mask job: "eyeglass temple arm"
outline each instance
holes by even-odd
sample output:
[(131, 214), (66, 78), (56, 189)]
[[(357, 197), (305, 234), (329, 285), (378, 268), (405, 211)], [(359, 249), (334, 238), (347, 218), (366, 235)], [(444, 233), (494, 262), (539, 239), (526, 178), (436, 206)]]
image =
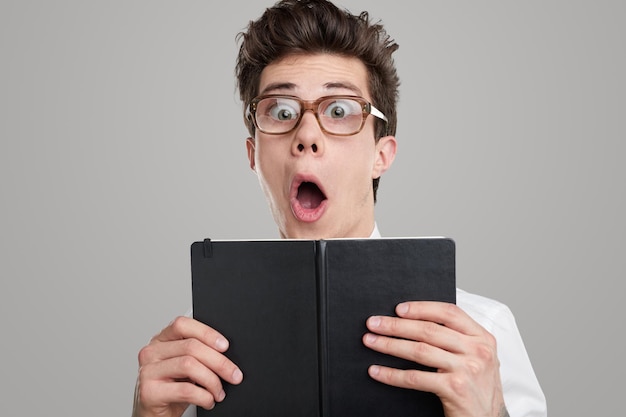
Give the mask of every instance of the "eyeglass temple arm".
[(376, 117), (377, 117), (383, 120), (388, 123), (388, 119), (387, 118), (382, 112), (372, 105), (370, 105), (369, 108), (369, 112)]

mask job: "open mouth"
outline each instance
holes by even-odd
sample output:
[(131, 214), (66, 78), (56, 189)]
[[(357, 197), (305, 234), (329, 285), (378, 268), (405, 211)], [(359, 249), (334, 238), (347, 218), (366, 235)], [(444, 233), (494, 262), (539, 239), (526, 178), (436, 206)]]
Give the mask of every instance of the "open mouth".
[(316, 222), (322, 218), (328, 207), (328, 198), (324, 192), (322, 187), (318, 184), (316, 179), (311, 176), (299, 175), (295, 177), (292, 183), (290, 202), (292, 211), (296, 219), (302, 222), (311, 223)]
[(326, 198), (325, 194), (324, 194), (316, 184), (312, 182), (302, 182), (299, 186), (297, 192), (296, 198), (303, 209), (315, 209), (319, 207)]

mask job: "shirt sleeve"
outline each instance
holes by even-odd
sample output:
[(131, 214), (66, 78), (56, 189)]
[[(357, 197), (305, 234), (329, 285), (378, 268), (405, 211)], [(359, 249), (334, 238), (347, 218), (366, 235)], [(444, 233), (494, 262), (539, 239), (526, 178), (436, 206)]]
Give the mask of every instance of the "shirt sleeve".
[(457, 290), (457, 304), (496, 338), (498, 356), (500, 363), (500, 372), (504, 398), (507, 409), (511, 417), (547, 417), (547, 411), (546, 400), (535, 374), (513, 315), (510, 309), (502, 303), (480, 296)]

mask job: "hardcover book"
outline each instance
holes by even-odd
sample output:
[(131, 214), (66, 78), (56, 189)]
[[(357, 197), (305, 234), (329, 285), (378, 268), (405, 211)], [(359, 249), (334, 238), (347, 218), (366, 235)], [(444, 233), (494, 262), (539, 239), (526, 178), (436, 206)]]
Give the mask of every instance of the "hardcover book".
[(369, 239), (218, 241), (209, 239), (192, 243), (191, 251), (193, 316), (222, 333), (231, 343), (226, 355), (239, 366), (245, 376), (243, 382), (236, 386), (225, 385), (226, 399), (210, 411), (197, 407), (198, 416), (301, 417), (389, 417), (424, 417), (443, 416), (441, 402), (434, 394), (388, 386), (370, 378), (366, 370), (372, 363), (398, 368), (432, 370), (415, 363), (373, 351), (362, 344), (362, 336), (367, 332), (365, 321), (371, 315), (394, 315), (395, 306), (402, 301), (428, 300), (456, 303), (455, 260), (455, 244), (449, 238), (386, 238)]

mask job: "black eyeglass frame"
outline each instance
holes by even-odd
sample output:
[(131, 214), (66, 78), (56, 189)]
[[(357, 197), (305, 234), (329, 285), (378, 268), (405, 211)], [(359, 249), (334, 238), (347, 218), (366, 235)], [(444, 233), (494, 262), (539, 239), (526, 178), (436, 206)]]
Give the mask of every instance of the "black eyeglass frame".
[[(305, 100), (296, 96), (276, 94), (258, 96), (252, 99), (246, 110), (246, 115), (247, 119), (252, 121), (256, 129), (265, 134), (274, 135), (283, 135), (291, 132), (298, 127), (303, 117), (304, 113), (308, 110), (312, 111), (322, 131), (333, 136), (351, 136), (360, 132), (363, 128), (369, 114), (384, 121), (387, 128), (389, 123), (386, 116), (363, 97), (352, 95), (336, 95), (322, 96), (315, 100)], [(356, 101), (361, 105), (362, 115), (362, 119), (359, 128), (355, 132), (349, 133), (338, 133), (330, 132), (323, 126), (318, 113), (319, 107), (322, 102), (334, 99), (348, 99)], [(299, 117), (293, 126), (288, 131), (277, 133), (273, 132), (269, 132), (259, 127), (256, 118), (256, 114), (258, 103), (263, 100), (269, 98), (274, 98), (279, 99), (281, 98), (293, 100), (299, 103), (300, 107)]]

